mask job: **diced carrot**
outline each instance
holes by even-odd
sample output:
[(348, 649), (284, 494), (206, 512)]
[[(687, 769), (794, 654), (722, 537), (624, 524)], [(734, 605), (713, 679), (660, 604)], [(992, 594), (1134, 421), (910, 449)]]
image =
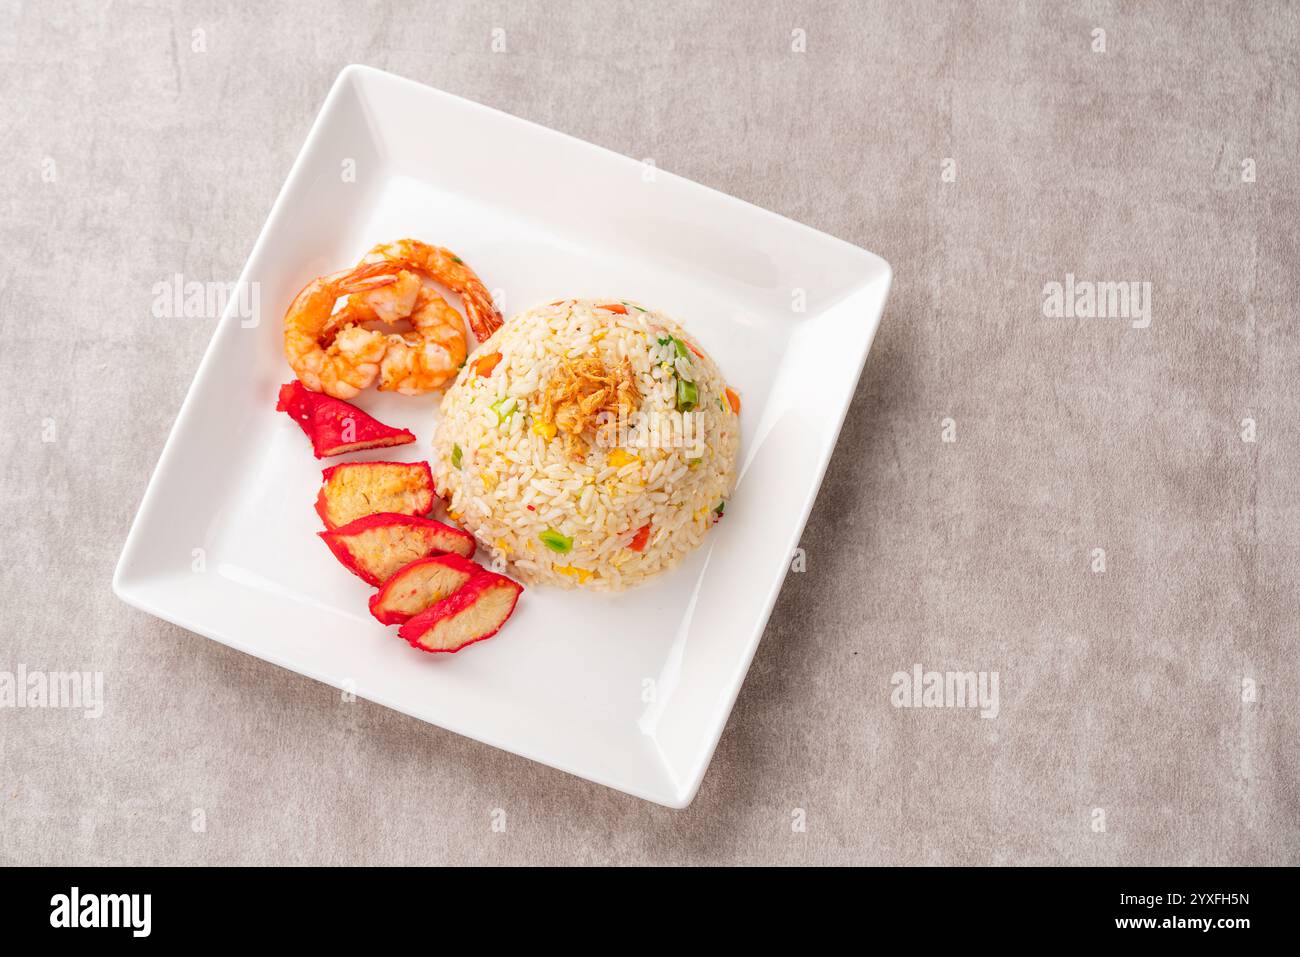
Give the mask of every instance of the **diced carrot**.
[(690, 350), (692, 352), (698, 357), (702, 359), (704, 358), (704, 354), (696, 347), (688, 341), (684, 342)]
[(476, 375), (485, 378), (490, 377), (496, 366), (502, 360), (502, 355), (498, 352), (476, 358), (473, 363), (473, 369)]
[(648, 523), (639, 529), (628, 547), (633, 551), (640, 552), (645, 548), (651, 531), (651, 524)]
[(734, 413), (739, 415), (741, 407), (740, 398), (737, 392), (731, 388), (727, 386), (725, 393), (727, 400)]
[(616, 313), (626, 315), (627, 313), (627, 309), (625, 305), (615, 303), (617, 304), (603, 304), (598, 307), (599, 308)]

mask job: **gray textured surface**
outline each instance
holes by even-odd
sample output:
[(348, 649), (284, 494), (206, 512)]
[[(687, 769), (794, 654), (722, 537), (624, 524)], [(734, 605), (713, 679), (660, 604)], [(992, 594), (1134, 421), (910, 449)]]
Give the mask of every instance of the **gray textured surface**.
[[(3, 603), (0, 668), (102, 669), (108, 705), (99, 721), (69, 711), (0, 709), (0, 862), (481, 862), (1297, 863), (1297, 561), (1300, 557), (1300, 337), (1296, 226), (1300, 219), (1300, 13), (1284, 4), (882, 5), (529, 5), (277, 4), (242, 15), (207, 5), (0, 5), (0, 238)], [(684, 813), (657, 808), (368, 704), (340, 705), (336, 692), (122, 606), (108, 585), (121, 542), (214, 323), (151, 318), (151, 285), (171, 275), (228, 281), (236, 276), (333, 77), (349, 61), (388, 69), (665, 167), (882, 253), (895, 266), (895, 290), (804, 541), (808, 570), (790, 577), (696, 803)], [(914, 664), (1001, 672), (1001, 716), (890, 707), (889, 676)], [(1042, 285), (1066, 276), (1153, 283), (1152, 326), (1044, 319)], [(507, 53), (490, 52), (492, 28), (507, 30)], [(507, 832), (491, 831), (492, 808), (507, 810)], [(1090, 50), (1092, 28), (1106, 29), (1106, 53)], [(807, 53), (791, 51), (793, 29), (807, 31)], [(957, 442), (940, 441), (943, 418), (955, 420)], [(957, 160), (957, 181), (941, 180), (943, 158)], [(1106, 549), (1106, 573), (1090, 569), (1095, 547)], [(1257, 441), (1242, 441), (1242, 419), (1257, 421)], [(792, 830), (792, 809), (806, 809), (807, 831)]]

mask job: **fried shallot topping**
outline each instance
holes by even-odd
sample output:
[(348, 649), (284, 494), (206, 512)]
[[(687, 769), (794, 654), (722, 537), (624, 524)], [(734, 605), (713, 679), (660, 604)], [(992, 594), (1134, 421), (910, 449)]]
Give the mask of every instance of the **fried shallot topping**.
[(598, 353), (592, 352), (575, 360), (563, 359), (546, 386), (541, 399), (541, 422), (553, 424), (564, 437), (569, 455), (576, 460), (585, 457), (590, 444), (590, 438), (602, 422), (612, 418), (627, 418), (637, 407), (641, 399), (629, 359), (624, 357), (620, 365), (613, 369), (607, 368)]

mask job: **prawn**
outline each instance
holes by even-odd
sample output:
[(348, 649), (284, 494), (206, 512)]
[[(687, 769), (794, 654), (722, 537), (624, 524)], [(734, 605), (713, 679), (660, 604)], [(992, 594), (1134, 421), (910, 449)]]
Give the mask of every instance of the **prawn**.
[(474, 271), (451, 251), (413, 239), (403, 239), (395, 242), (376, 245), (362, 260), (363, 264), (389, 263), (393, 267), (412, 272), (441, 284), (460, 296), (471, 328), (479, 342), (486, 340), (502, 323), (502, 317), (490, 294)]
[(287, 311), (284, 320), (284, 351), (289, 364), (302, 383), (309, 389), (343, 399), (352, 398), (375, 380), (389, 345), (388, 339), (382, 332), (369, 330), (358, 325), (331, 323), (336, 302), (344, 296), (367, 294), (396, 284), (399, 279), (390, 265), (373, 263), (315, 278), (301, 290)]
[(500, 326), (502, 319), (489, 293), (472, 269), (450, 250), (409, 239), (374, 246), (362, 260), (360, 266), (385, 267), (396, 271), (392, 283), (353, 295), (330, 322), (339, 327), (376, 323), (391, 325), (408, 319), (412, 331), (387, 335), (388, 345), (380, 365), (380, 390), (416, 395), (440, 388), (454, 377), (468, 354), (464, 320), (431, 285), (434, 281), (460, 294), (469, 323), (478, 339), (485, 339)]
[(423, 287), (418, 291), (414, 305), (408, 316), (412, 329), (412, 334), (389, 334), (387, 349), (380, 364), (380, 391), (395, 391), (409, 395), (419, 395), (439, 388), (455, 377), (467, 357), (467, 344), (461, 315), (431, 288)]
[(329, 322), (333, 328), (374, 328), (375, 324), (387, 326), (408, 325), (409, 329), (385, 334), (385, 347), (379, 368), (379, 390), (418, 395), (440, 388), (455, 377), (468, 352), (464, 319), (424, 278), (401, 263), (381, 257), (374, 261), (363, 260), (361, 267), (396, 269), (391, 282), (353, 294)]

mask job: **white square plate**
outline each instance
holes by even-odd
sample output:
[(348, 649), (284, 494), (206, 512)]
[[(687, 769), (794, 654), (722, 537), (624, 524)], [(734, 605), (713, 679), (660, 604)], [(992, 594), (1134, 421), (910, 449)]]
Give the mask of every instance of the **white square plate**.
[[(234, 299), (219, 323), (143, 499), (114, 577), (115, 592), (126, 602), (202, 635), (442, 727), (646, 799), (679, 808), (693, 800), (752, 658), (819, 486), (881, 315), (891, 278), (889, 264), (869, 252), (645, 164), (451, 95), (370, 68), (351, 66), (339, 75), (252, 252), (240, 282), (258, 284), (262, 322), (242, 322)], [(451, 247), (475, 268), (508, 313), (559, 298), (597, 296), (640, 300), (679, 318), (712, 355), (743, 398), (740, 480), (724, 519), (683, 566), (640, 588), (608, 597), (532, 587), (501, 634), (455, 655), (429, 655), (412, 649), (367, 614), (368, 587), (343, 569), (320, 540), (313, 504), (322, 468), (296, 424), (274, 409), (277, 387), (292, 377), (281, 351), (280, 317), (289, 300), (309, 278), (354, 263), (374, 243), (406, 236)], [(428, 457), (439, 397), (381, 396), (371, 390), (357, 403), (389, 424), (415, 430), (418, 443), (351, 458), (419, 460)]]

